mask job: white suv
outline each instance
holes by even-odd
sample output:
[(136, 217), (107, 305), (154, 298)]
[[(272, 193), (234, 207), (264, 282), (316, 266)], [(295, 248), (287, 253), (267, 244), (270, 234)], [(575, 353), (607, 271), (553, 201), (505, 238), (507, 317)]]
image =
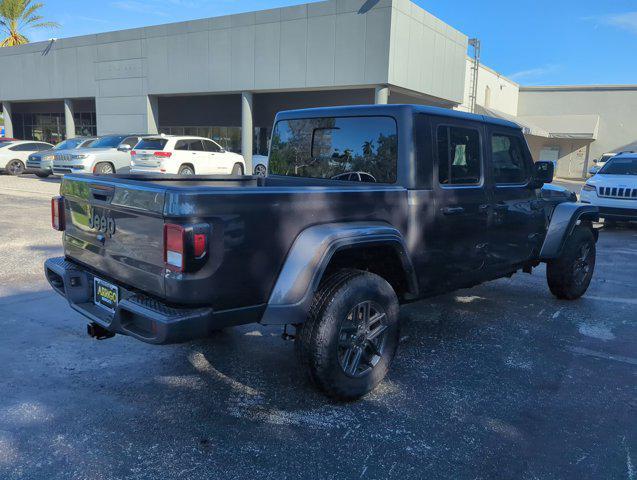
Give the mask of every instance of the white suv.
[(53, 145), (48, 143), (35, 141), (9, 141), (0, 143), (0, 172), (5, 172), (11, 175), (21, 175), (25, 170), (25, 166), (29, 156), (30, 155), (38, 152), (52, 149)]
[(159, 135), (142, 139), (135, 147), (132, 153), (131, 173), (154, 173), (188, 175), (201, 175), (222, 174), (243, 175), (245, 171), (245, 163), (242, 156), (225, 150), (217, 143), (209, 139), (201, 137)]
[(604, 166), (583, 186), (580, 197), (581, 202), (598, 206), (600, 210), (600, 215), (608, 224), (614, 221), (637, 220), (637, 154), (619, 154), (608, 160)]

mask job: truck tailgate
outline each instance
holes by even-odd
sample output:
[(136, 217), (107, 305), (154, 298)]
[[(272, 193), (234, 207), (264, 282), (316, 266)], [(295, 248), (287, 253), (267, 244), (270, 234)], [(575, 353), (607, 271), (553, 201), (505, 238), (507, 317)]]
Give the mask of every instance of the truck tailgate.
[(61, 193), (65, 199), (66, 228), (65, 233), (65, 255), (97, 271), (99, 275), (158, 296), (164, 296), (163, 213), (165, 190), (160, 187), (121, 184), (97, 177), (65, 176), (62, 182)]

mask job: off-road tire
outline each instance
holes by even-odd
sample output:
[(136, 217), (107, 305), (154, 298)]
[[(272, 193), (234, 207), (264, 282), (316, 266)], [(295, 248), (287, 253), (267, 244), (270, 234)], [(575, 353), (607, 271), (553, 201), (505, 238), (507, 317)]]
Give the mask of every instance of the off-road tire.
[(25, 165), (20, 159), (15, 159), (8, 162), (6, 166), (5, 170), (9, 175), (16, 176), (20, 175), (25, 172)]
[[(559, 299), (572, 300), (580, 298), (587, 290), (590, 284), (594, 270), (596, 258), (596, 243), (594, 235), (590, 228), (585, 226), (577, 226), (565, 243), (561, 256), (547, 263), (547, 280), (551, 292)], [(582, 256), (586, 248), (590, 249), (586, 273), (584, 274), (577, 268), (583, 268), (581, 264), (583, 260)]]
[(114, 167), (111, 163), (107, 162), (100, 162), (95, 165), (94, 169), (94, 173), (99, 174), (112, 174), (116, 173), (116, 171)]
[(240, 176), (241, 176), (244, 174), (243, 170), (243, 166), (239, 163), (237, 163), (233, 166), (231, 174), (233, 175)]
[[(307, 320), (298, 329), (295, 344), (296, 353), (301, 366), (312, 384), (328, 396), (341, 401), (349, 401), (358, 399), (373, 390), (384, 378), (396, 353), (399, 341), (399, 304), (396, 294), (390, 284), (380, 276), (364, 271), (347, 269), (337, 272), (322, 282), (313, 300)], [(342, 334), (341, 327), (350, 312), (362, 302), (373, 302), (384, 310), (385, 316), (383, 322), (386, 326), (383, 343), (382, 354), (376, 364), (360, 377), (354, 377), (346, 374), (339, 356), (339, 338)]]
[(40, 178), (47, 178), (52, 174), (46, 173), (38, 173), (40, 172), (36, 173), (36, 176)]
[(195, 175), (195, 171), (193, 167), (189, 165), (182, 165), (179, 169), (178, 171), (178, 175)]

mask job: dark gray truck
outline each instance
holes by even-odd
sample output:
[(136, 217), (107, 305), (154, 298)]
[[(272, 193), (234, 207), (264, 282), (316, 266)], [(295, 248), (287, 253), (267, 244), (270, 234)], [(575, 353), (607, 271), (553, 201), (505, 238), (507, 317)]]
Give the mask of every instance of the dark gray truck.
[(477, 115), (420, 106), (396, 105), (311, 109), (278, 113), (272, 134), (268, 177), (189, 177), (129, 175), (65, 175), (59, 196), (52, 200), (53, 227), (64, 231), (64, 257), (46, 260), (46, 277), (54, 289), (68, 299), (70, 306), (89, 319), (89, 333), (101, 339), (120, 333), (149, 343), (162, 344), (204, 337), (220, 328), (253, 322), (293, 327), (298, 356), (311, 381), (328, 395), (340, 399), (356, 399), (373, 389), (386, 374), (399, 342), (398, 305), (524, 271), (528, 273), (542, 262), (546, 262), (549, 289), (559, 298), (573, 300), (586, 292), (593, 273), (597, 235), (592, 222), (597, 219), (597, 208), (567, 201), (549, 209), (539, 190), (553, 178), (551, 162), (534, 163), (520, 128), (513, 123)]

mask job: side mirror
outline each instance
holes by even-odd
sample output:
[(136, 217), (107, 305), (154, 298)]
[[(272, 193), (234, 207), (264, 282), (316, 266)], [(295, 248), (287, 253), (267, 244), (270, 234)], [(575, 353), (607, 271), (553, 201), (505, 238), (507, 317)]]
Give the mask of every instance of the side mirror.
[(533, 188), (541, 188), (544, 184), (548, 183), (552, 183), (554, 176), (554, 163), (550, 161), (539, 161), (534, 164), (534, 169), (532, 182)]
[(126, 144), (122, 144), (118, 146), (117, 150), (121, 152), (129, 152), (133, 149), (132, 148), (130, 145)]

